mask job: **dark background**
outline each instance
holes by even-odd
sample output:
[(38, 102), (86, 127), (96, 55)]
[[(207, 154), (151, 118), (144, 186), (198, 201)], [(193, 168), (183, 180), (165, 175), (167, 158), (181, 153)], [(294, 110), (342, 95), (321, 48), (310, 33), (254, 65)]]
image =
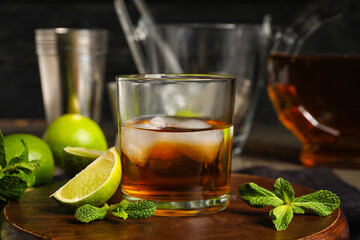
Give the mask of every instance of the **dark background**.
[[(35, 119), (44, 118), (44, 113), (41, 90), (37, 59), (35, 51), (34, 32), (36, 28), (66, 27), (83, 28), (106, 28), (109, 32), (109, 50), (107, 56), (105, 82), (113, 81), (115, 76), (119, 74), (125, 74), (137, 72), (113, 6), (113, 1), (109, 0), (99, 1), (68, 0), (56, 1), (16, 1), (4, 1), (0, 2), (0, 119), (24, 118)], [(219, 1), (185, 0), (164, 1), (156, 0), (146, 0), (157, 22), (184, 22), (261, 23), (264, 15), (270, 14), (274, 25), (283, 26), (289, 25), (295, 17), (310, 1), (277, 0), (273, 1), (265, 0), (261, 1), (255, 0), (223, 0)], [(257, 111), (255, 121), (272, 122), (278, 121), (268, 98), (265, 88), (262, 92)], [(106, 89), (104, 89), (104, 95), (102, 115), (102, 120), (110, 120), (112, 117)], [(137, 13), (131, 1), (127, 1), (130, 16)]]

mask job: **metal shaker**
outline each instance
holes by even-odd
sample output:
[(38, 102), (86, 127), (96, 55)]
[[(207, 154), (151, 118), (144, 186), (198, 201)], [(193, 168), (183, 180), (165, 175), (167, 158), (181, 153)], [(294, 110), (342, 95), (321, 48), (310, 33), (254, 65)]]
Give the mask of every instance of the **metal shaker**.
[(46, 119), (48, 124), (60, 116), (66, 113), (78, 113), (91, 118), (99, 123), (101, 118), (101, 108), (103, 91), (105, 67), (105, 58), (107, 50), (107, 31), (103, 29), (81, 29), (56, 28), (52, 29), (39, 29), (35, 30), (36, 51), (38, 59), (42, 90)]

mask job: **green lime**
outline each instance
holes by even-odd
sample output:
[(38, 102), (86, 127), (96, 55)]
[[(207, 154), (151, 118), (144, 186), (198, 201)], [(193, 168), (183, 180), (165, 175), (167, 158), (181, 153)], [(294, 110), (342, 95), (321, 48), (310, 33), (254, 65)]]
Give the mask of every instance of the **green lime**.
[(91, 163), (101, 155), (104, 153), (103, 151), (84, 148), (78, 147), (66, 147), (63, 152), (64, 168), (65, 172), (70, 176), (72, 177), (74, 176), (89, 165)]
[(121, 164), (119, 154), (116, 147), (112, 147), (104, 153), (68, 182), (49, 197), (54, 199), (63, 206), (71, 210), (75, 210), (79, 207), (85, 204), (90, 204), (96, 206), (100, 206), (109, 200), (116, 191), (121, 181)]
[(41, 139), (33, 135), (27, 134), (13, 134), (4, 137), (4, 141), (6, 157), (7, 161), (15, 157), (20, 156), (24, 149), (21, 139), (23, 139), (26, 144), (28, 148), (29, 154), (29, 161), (38, 160), (40, 161), (40, 166), (34, 171), (36, 180), (34, 186), (38, 186), (43, 185), (48, 183), (52, 180), (54, 169), (54, 161), (52, 153), (48, 145)]
[(64, 167), (63, 162), (63, 149), (68, 146), (73, 147), (82, 147), (104, 151), (107, 150), (108, 146), (105, 136), (102, 130), (98, 124), (90, 118), (83, 116), (79, 114), (65, 114), (55, 120), (50, 124), (46, 130), (44, 135), (44, 139), (48, 144), (54, 156), (55, 164), (61, 167)]

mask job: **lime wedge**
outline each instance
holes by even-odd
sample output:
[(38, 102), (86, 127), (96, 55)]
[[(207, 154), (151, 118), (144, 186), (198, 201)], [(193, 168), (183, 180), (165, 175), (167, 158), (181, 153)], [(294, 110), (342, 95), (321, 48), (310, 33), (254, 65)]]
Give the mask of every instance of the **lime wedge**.
[(74, 176), (85, 168), (96, 159), (105, 152), (103, 151), (78, 147), (66, 147), (63, 151), (64, 169), (67, 174), (71, 177), (73, 177)]
[(100, 206), (109, 200), (112, 195), (116, 192), (121, 180), (121, 164), (119, 154), (115, 146), (109, 149), (68, 182), (49, 197), (54, 199), (63, 206), (71, 210), (75, 210), (79, 207), (87, 203), (96, 206)]

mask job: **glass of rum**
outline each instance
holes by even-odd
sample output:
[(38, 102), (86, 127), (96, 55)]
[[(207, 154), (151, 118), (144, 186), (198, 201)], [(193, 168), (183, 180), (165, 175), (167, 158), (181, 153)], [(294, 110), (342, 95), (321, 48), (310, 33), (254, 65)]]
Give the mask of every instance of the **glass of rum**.
[(215, 212), (225, 209), (229, 203), (230, 181), (233, 135), (233, 117), (235, 86), (235, 78), (228, 75), (188, 74), (146, 74), (140, 75), (117, 76), (119, 119), (119, 134), (122, 166), (123, 166), (121, 190), (124, 198), (130, 201), (143, 200), (149, 200), (155, 202), (157, 206), (156, 215), (171, 216), (189, 216), (206, 214)]

